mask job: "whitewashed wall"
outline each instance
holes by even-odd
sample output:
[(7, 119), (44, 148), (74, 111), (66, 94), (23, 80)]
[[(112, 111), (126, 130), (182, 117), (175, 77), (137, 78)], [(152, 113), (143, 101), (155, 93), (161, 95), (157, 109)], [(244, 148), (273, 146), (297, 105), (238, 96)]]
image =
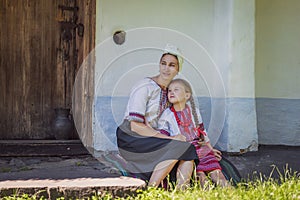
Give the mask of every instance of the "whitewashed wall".
[(260, 144), (272, 144), (291, 145), (300, 146), (300, 58), (299, 54), (300, 50), (300, 16), (299, 12), (300, 6), (300, 1), (296, 0), (288, 0), (284, 1), (278, 0), (258, 0), (256, 3), (256, 57), (256, 98), (259, 138)]
[[(98, 45), (96, 49), (95, 92), (94, 146), (96, 150), (116, 150), (115, 131), (116, 127), (122, 120), (129, 92), (134, 82), (146, 76), (150, 76), (158, 73), (158, 63), (162, 50), (166, 43), (176, 44), (181, 50), (186, 59), (180, 76), (188, 79), (191, 83), (199, 100), (199, 106), (213, 143), (219, 148), (226, 151), (236, 152), (248, 150), (257, 150), (256, 114), (254, 99), (254, 17), (255, 10), (254, 0), (200, 0), (182, 1), (178, 0), (152, 1), (144, 1), (132, 0), (128, 1), (116, 0), (97, 0), (97, 29), (96, 40)], [(123, 45), (115, 45), (111, 37), (116, 30), (125, 30), (127, 39)]]

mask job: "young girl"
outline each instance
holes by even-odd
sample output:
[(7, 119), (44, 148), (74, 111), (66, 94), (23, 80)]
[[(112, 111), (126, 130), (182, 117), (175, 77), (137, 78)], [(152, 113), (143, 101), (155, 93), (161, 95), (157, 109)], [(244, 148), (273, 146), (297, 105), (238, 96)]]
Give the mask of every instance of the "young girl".
[[(207, 175), (209, 175), (212, 181), (218, 185), (227, 187), (228, 183), (221, 171), (221, 167), (219, 161), (221, 158), (221, 152), (213, 149), (206, 134), (200, 113), (195, 104), (192, 94), (192, 90), (190, 84), (186, 81), (182, 79), (173, 79), (169, 85), (168, 90), (168, 99), (172, 106), (164, 111), (159, 120), (158, 125), (158, 129), (160, 129), (160, 132), (166, 135), (170, 136), (174, 136), (180, 134), (184, 135), (187, 141), (193, 144), (195, 147), (200, 161), (196, 169), (196, 175), (199, 180), (201, 185), (203, 186), (207, 180)], [(190, 105), (186, 104), (189, 100)]]

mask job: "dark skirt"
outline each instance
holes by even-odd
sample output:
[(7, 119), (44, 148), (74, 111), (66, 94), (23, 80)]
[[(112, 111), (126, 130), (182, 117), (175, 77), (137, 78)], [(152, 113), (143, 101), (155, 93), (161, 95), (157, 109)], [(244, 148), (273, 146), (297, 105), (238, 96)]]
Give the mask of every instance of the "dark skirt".
[(128, 162), (126, 167), (129, 172), (138, 178), (145, 180), (149, 180), (154, 169), (157, 164), (163, 161), (170, 160), (186, 160), (184, 161), (194, 160), (197, 167), (199, 160), (194, 146), (188, 142), (184, 142), (176, 140), (158, 138), (154, 137), (145, 137), (138, 134), (130, 130), (130, 122), (124, 119), (124, 122), (118, 127), (117, 132), (117, 142), (120, 154)]

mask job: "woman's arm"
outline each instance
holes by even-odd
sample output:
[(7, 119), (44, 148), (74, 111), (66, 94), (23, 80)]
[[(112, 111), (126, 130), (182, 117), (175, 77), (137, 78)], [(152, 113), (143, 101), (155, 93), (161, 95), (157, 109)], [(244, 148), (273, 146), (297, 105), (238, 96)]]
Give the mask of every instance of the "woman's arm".
[(131, 121), (130, 123), (131, 129), (132, 131), (137, 133), (143, 136), (152, 137), (162, 138), (167, 139), (173, 139), (182, 141), (186, 141), (185, 137), (184, 136), (180, 134), (175, 136), (169, 136), (162, 134), (159, 132), (148, 126), (143, 123), (134, 121)]

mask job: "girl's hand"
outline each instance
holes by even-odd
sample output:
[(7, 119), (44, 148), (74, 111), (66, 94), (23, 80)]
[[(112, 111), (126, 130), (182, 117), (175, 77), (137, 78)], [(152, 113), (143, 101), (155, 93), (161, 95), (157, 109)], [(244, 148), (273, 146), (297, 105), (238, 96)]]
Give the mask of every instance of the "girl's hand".
[(186, 137), (181, 134), (179, 134), (172, 137), (174, 140), (184, 141), (185, 142), (186, 141)]
[(220, 161), (222, 158), (222, 154), (219, 150), (215, 149), (213, 149), (214, 154), (217, 160)]
[(198, 145), (201, 146), (206, 144), (207, 143), (203, 140), (198, 140)]

